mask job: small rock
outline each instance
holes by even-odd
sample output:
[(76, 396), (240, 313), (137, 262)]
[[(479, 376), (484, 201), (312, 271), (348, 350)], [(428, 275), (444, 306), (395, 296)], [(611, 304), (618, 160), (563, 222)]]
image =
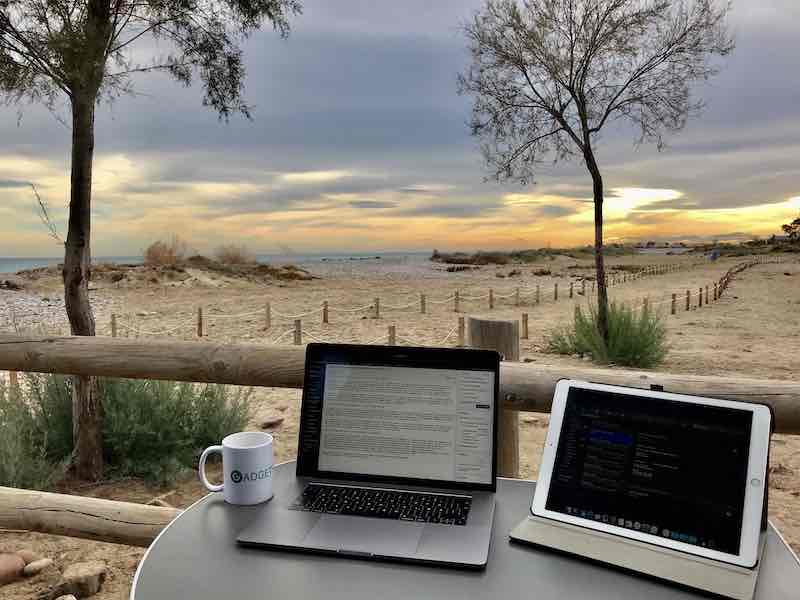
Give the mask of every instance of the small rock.
[(523, 362), (528, 363), (535, 362), (535, 359), (529, 357), (525, 357), (524, 359), (523, 357)]
[(64, 570), (63, 575), (64, 585), (61, 586), (63, 591), (67, 593), (71, 593), (81, 598), (84, 598), (96, 594), (100, 589), (106, 577), (107, 571), (107, 564), (101, 561), (88, 561), (73, 564), (69, 566)]
[(25, 562), (22, 557), (16, 554), (0, 554), (0, 586), (7, 584), (21, 578), (25, 567)]
[(41, 558), (39, 555), (28, 549), (22, 549), (15, 552), (18, 556), (22, 557), (26, 565), (38, 560)]
[(788, 272), (784, 272), (785, 277), (786, 276), (790, 276), (788, 277), (792, 276), (792, 273)]
[(23, 570), (23, 574), (27, 577), (31, 577), (39, 574), (43, 570), (53, 564), (53, 560), (49, 558), (43, 558), (32, 562), (26, 565)]
[(280, 416), (272, 416), (267, 418), (262, 422), (261, 427), (263, 429), (274, 429), (280, 426), (284, 421), (284, 417)]
[(580, 359), (581, 357), (578, 353), (571, 355), (571, 358), (576, 359)]
[(77, 600), (76, 596), (72, 594), (66, 594), (68, 595), (63, 595), (56, 598), (55, 600)]

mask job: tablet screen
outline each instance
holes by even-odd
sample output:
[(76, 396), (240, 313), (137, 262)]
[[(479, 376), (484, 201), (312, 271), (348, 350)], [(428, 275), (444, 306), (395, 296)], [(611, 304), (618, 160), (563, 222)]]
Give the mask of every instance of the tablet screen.
[(568, 395), (546, 503), (547, 510), (620, 527), (730, 554), (738, 554), (743, 522), (752, 415), (751, 411), (649, 398), (571, 387)]

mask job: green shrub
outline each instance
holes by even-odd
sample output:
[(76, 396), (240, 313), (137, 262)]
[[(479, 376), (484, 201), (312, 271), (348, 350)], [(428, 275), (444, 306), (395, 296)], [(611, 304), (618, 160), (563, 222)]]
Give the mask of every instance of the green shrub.
[[(198, 454), (206, 446), (217, 443), (226, 435), (244, 428), (249, 418), (249, 389), (237, 388), (235, 392), (225, 386), (124, 379), (102, 379), (97, 382), (104, 412), (103, 427), (104, 458), (110, 473), (116, 476), (136, 476), (162, 485), (194, 465)], [(0, 399), (0, 485), (43, 489), (48, 487), (70, 456), (73, 447), (70, 379), (61, 375), (23, 375), (19, 394), (14, 397), (4, 391)]]
[(595, 363), (647, 368), (660, 364), (667, 354), (666, 331), (662, 318), (650, 308), (643, 308), (640, 312), (623, 305), (610, 303), (608, 314), (609, 338), (607, 345), (599, 332), (597, 325), (597, 308), (591, 307), (587, 313), (576, 306), (573, 324), (568, 327), (555, 331), (548, 340), (549, 351), (560, 354), (576, 354), (590, 355)]

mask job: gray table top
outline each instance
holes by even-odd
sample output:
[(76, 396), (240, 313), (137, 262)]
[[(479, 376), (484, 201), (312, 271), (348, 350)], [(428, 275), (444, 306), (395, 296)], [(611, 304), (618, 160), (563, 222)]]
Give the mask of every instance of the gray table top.
[[(508, 532), (527, 514), (535, 485), (532, 481), (499, 479), (493, 537), (487, 569), (472, 571), (246, 548), (236, 545), (235, 537), (257, 514), (260, 507), (239, 507), (226, 504), (220, 494), (209, 494), (175, 519), (152, 544), (138, 568), (130, 595), (131, 600), (213, 599), (247, 600), (294, 599), (356, 600), (378, 598), (382, 600), (436, 598), (509, 598), (618, 600), (628, 598), (646, 598), (650, 600), (682, 600), (699, 597), (686, 590), (541, 549), (508, 541)], [(756, 596), (760, 600), (797, 600), (800, 588), (800, 563), (771, 524)], [(294, 461), (274, 468), (274, 488), (277, 496), (294, 476)]]

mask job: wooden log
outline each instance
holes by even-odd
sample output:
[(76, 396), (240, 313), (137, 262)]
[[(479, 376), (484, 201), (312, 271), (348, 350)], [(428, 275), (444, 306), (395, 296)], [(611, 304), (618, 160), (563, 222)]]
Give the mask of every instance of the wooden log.
[(112, 313), (111, 318), (111, 333), (112, 337), (116, 338), (117, 336), (117, 318), (115, 313)]
[(528, 319), (529, 317), (528, 313), (522, 313), (521, 320), (522, 318), (522, 328), (521, 339), (529, 339), (529, 324)]
[[(498, 321), (470, 318), (468, 323), (470, 347), (483, 349), (496, 350), (508, 361), (515, 362), (519, 361), (519, 323), (515, 321)], [(519, 477), (519, 415), (517, 411), (511, 410), (502, 410), (498, 421), (497, 444), (497, 475), (504, 477)]]
[[(69, 336), (63, 337), (0, 335), (0, 370), (108, 377), (203, 382), (250, 386), (301, 388), (303, 381), (305, 349), (297, 346), (268, 346), (249, 344), (198, 343), (190, 341), (170, 341), (150, 339)], [(557, 379), (569, 378), (647, 388), (651, 385), (663, 385), (667, 391), (770, 404), (776, 414), (776, 432), (800, 434), (800, 382), (789, 380), (765, 380), (730, 376), (718, 377), (673, 373), (560, 366), (546, 367), (534, 364), (514, 365), (504, 364), (502, 368), (501, 391), (507, 405), (518, 410), (548, 412)]]
[(294, 328), (293, 339), (294, 345), (298, 346), (302, 344), (302, 324), (300, 319), (294, 319)]
[(425, 315), (426, 311), (426, 295), (424, 294), (420, 294), (420, 313)]
[(323, 324), (328, 324), (329, 322), (329, 304), (327, 300), (325, 300), (324, 302), (323, 300), (322, 320)]
[(197, 337), (203, 337), (203, 311), (202, 307), (198, 307), (197, 312)]
[(397, 345), (396, 344), (396, 326), (394, 325), (389, 325), (388, 328), (388, 345), (393, 346)]
[(95, 498), (0, 487), (0, 528), (32, 531), (56, 535), (145, 547), (149, 546), (161, 530), (182, 512), (177, 509)]

